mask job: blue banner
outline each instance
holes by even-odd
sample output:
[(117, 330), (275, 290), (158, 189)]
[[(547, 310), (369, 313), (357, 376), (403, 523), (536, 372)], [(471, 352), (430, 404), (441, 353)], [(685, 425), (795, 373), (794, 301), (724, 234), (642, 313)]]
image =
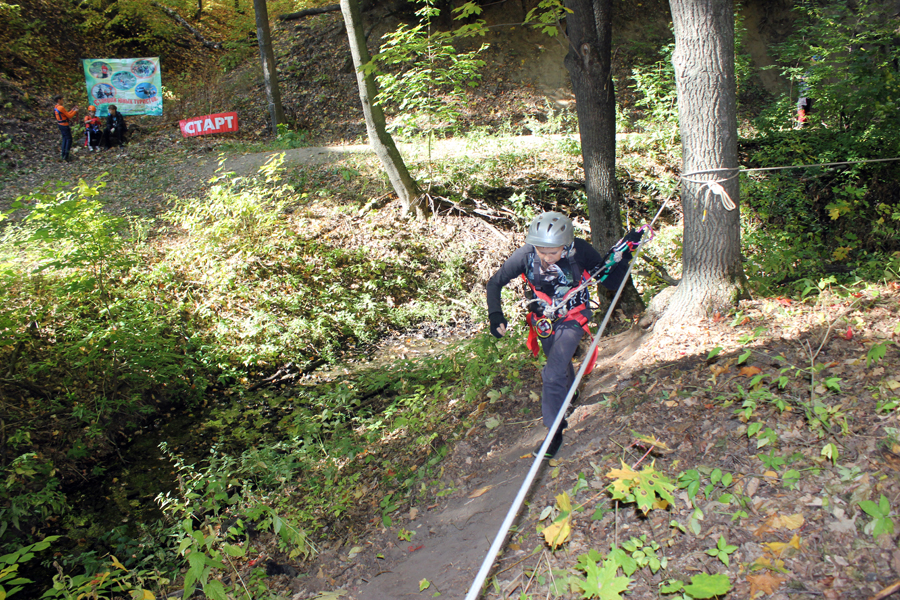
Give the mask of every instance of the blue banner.
[(89, 102), (97, 108), (97, 117), (104, 117), (109, 114), (108, 105), (115, 105), (118, 112), (124, 115), (139, 115), (144, 114), (161, 116), (163, 112), (160, 62), (158, 57), (150, 58), (115, 59), (82, 59)]

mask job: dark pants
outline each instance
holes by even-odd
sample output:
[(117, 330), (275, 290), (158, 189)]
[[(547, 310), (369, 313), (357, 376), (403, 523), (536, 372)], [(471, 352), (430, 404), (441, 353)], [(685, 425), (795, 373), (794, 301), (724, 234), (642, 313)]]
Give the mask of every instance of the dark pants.
[(541, 344), (547, 359), (546, 364), (542, 372), (543, 385), (542, 390), (542, 413), (544, 426), (549, 427), (553, 424), (575, 378), (575, 373), (572, 360), (579, 343), (585, 332), (581, 326), (574, 320), (555, 323), (553, 335), (541, 339)]
[(108, 150), (113, 143), (117, 145), (125, 145), (126, 140), (125, 137), (125, 127), (117, 127), (114, 132), (108, 126), (104, 131), (104, 145)]
[(61, 159), (67, 159), (72, 145), (73, 137), (72, 139), (71, 127), (67, 125), (60, 125), (58, 124), (62, 139), (61, 140)]
[(96, 131), (87, 130), (86, 135), (86, 145), (93, 147), (98, 147), (101, 145), (103, 136), (102, 132), (98, 130)]

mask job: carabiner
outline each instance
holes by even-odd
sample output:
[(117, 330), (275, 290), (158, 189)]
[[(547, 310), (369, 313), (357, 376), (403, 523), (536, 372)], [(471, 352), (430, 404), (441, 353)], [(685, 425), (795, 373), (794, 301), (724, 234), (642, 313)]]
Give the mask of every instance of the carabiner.
[(550, 319), (546, 317), (542, 317), (536, 321), (534, 325), (536, 330), (539, 337), (543, 338), (547, 338), (553, 334), (553, 323)]

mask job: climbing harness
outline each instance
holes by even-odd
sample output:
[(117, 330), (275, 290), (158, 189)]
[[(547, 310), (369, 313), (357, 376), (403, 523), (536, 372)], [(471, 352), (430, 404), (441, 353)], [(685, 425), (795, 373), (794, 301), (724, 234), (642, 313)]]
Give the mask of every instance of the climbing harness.
[[(549, 430), (543, 443), (535, 455), (536, 457), (511, 506), (467, 594), (464, 600), (475, 600), (480, 596), (483, 585), (498, 553), (505, 540), (511, 526), (536, 476), (554, 436), (559, 428), (576, 393), (579, 384), (589, 368), (593, 366), (588, 360), (584, 360), (576, 373), (573, 383)], [(615, 295), (588, 350), (588, 356), (594, 356), (597, 352), (599, 341), (607, 325), (633, 266), (633, 259), (622, 272), (622, 278)], [(669, 196), (662, 205), (648, 227), (652, 231), (653, 226), (673, 196)], [(653, 238), (652, 234), (643, 244), (639, 243), (635, 246), (634, 259), (640, 254), (647, 242)]]

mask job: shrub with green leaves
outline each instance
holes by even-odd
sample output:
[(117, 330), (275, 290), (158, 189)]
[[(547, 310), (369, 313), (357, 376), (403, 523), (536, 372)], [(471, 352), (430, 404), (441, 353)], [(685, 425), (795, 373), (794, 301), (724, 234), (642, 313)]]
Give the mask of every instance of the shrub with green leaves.
[[(878, 159), (897, 156), (900, 151), (900, 113), (895, 109), (900, 77), (897, 67), (900, 51), (896, 37), (897, 19), (886, 18), (881, 2), (870, 0), (850, 4), (833, 0), (827, 2), (799, 1), (793, 10), (797, 17), (794, 34), (772, 50), (791, 84), (790, 91), (764, 110), (756, 122), (760, 134), (749, 145), (753, 167), (771, 167)], [(814, 257), (787, 257), (782, 276), (801, 259), (807, 272), (824, 262), (851, 263), (878, 277), (885, 275), (886, 254), (900, 249), (900, 208), (897, 183), (900, 165), (890, 162), (796, 169), (759, 173), (742, 180), (744, 198), (767, 224), (775, 225), (794, 241), (793, 247), (814, 249)], [(813, 99), (812, 111), (802, 129), (796, 129), (796, 101), (801, 94)]]
[[(488, 47), (484, 43), (475, 51), (459, 52), (454, 45), (456, 39), (484, 35), (484, 21), (479, 21), (461, 26), (454, 31), (435, 31), (434, 21), (441, 13), (434, 0), (417, 0), (421, 7), (415, 12), (420, 22), (412, 26), (401, 24), (396, 30), (385, 35), (381, 49), (362, 70), (376, 72), (380, 90), (376, 100), (379, 105), (391, 105), (396, 107), (396, 115), (390, 127), (402, 134), (423, 133), (430, 137), (437, 132), (454, 126), (460, 115), (460, 106), (466, 102), (466, 88), (476, 86), (481, 77), (479, 70), (486, 63), (477, 56)], [(481, 13), (482, 8), (470, 2), (454, 9), (456, 19), (464, 19)]]

